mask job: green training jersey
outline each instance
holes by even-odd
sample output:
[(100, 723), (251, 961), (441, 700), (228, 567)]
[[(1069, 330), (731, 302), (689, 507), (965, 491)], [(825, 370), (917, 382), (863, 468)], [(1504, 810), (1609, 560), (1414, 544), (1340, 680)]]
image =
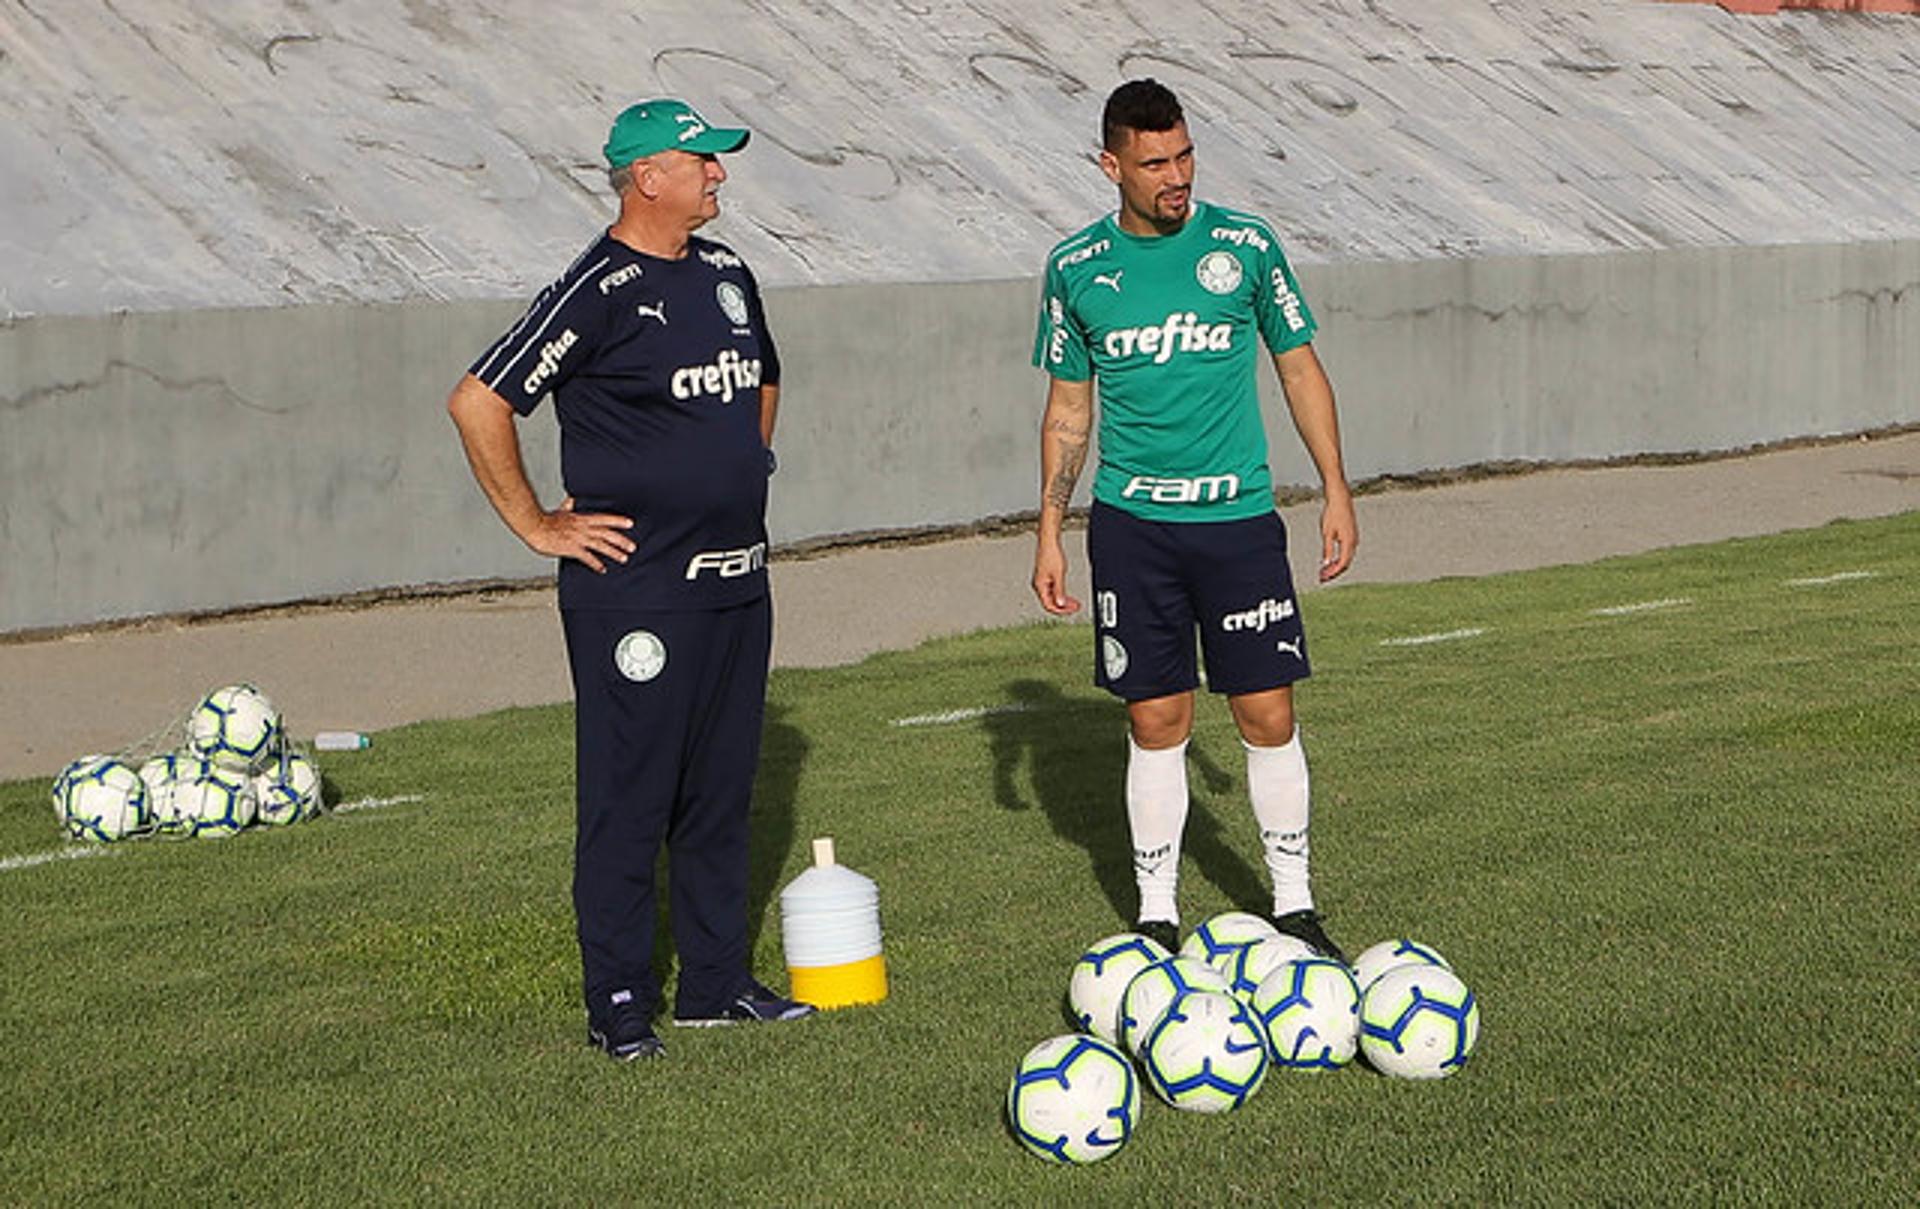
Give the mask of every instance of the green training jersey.
[(1093, 498), (1147, 519), (1166, 521), (1235, 521), (1274, 509), (1266, 439), (1257, 394), (1258, 341), (1275, 354), (1311, 342), (1317, 327), (1272, 227), (1253, 215), (1201, 202), (1178, 233), (1153, 238), (1128, 234), (1111, 214), (1057, 245), (1049, 255), (1033, 361), (1056, 378), (1075, 382), (1098, 379), (1100, 458), (1093, 485)]

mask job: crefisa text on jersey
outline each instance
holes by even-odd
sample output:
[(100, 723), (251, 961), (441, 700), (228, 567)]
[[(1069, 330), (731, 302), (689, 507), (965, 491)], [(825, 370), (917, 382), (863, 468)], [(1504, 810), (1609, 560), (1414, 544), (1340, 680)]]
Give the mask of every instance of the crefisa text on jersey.
[(523, 383), (524, 390), (530, 396), (534, 395), (540, 385), (558, 369), (567, 351), (579, 340), (575, 331), (569, 328), (562, 331), (558, 337), (542, 346), (538, 361)]
[(757, 388), (761, 385), (762, 363), (758, 358), (745, 358), (736, 350), (728, 349), (721, 352), (713, 363), (682, 367), (674, 371), (670, 381), (672, 394), (677, 399), (688, 400), (707, 395), (718, 395), (722, 404), (730, 403), (737, 393)]
[(1197, 312), (1188, 311), (1169, 314), (1162, 323), (1138, 328), (1116, 328), (1104, 336), (1103, 347), (1108, 356), (1118, 359), (1139, 355), (1153, 357), (1153, 364), (1165, 364), (1175, 352), (1229, 351), (1232, 346), (1233, 328), (1231, 323), (1209, 324), (1198, 322)]
[(1271, 280), (1275, 302), (1281, 309), (1290, 331), (1299, 332), (1304, 326), (1304, 319), (1301, 312), (1302, 304), (1297, 294), (1291, 289), (1282, 270), (1276, 268), (1271, 271)]
[(1255, 229), (1247, 227), (1215, 227), (1209, 233), (1212, 238), (1232, 243), (1238, 246), (1250, 246), (1266, 253), (1270, 248), (1270, 243), (1262, 233)]

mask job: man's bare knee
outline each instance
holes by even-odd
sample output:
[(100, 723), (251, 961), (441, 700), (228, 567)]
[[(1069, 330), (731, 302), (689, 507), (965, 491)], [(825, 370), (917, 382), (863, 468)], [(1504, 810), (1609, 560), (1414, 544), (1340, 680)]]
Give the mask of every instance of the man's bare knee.
[(1260, 747), (1282, 747), (1293, 739), (1295, 720), (1290, 687), (1261, 692), (1230, 697), (1230, 705), (1241, 736), (1249, 744)]
[(1192, 693), (1129, 703), (1130, 730), (1135, 744), (1146, 750), (1159, 750), (1176, 746), (1187, 739), (1191, 731), (1193, 715)]

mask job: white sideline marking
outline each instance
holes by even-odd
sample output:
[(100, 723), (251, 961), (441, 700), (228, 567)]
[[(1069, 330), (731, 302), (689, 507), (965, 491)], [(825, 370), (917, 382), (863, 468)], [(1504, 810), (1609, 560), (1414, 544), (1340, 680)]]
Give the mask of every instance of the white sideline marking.
[(1010, 703), (992, 706), (971, 707), (894, 719), (889, 725), (901, 727), (943, 725), (996, 715), (1029, 712), (1035, 707), (1024, 703)]
[(1440, 633), (1382, 639), (1378, 645), (1392, 647), (1415, 646), (1474, 638), (1484, 634), (1488, 631), (1483, 627), (1471, 627)]
[(102, 847), (74, 847), (0, 859), (0, 872), (11, 872), (63, 860), (83, 859), (102, 856), (113, 855), (118, 850)]
[(341, 813), (384, 808), (396, 805), (416, 803), (425, 800), (425, 794), (409, 794), (383, 798), (377, 797), (369, 797), (339, 804), (328, 813)]
[[(55, 850), (0, 859), (0, 873), (22, 870), (58, 861), (117, 855), (122, 849), (113, 847), (76, 846)], [(334, 806), (329, 813), (368, 810), (425, 801), (425, 794), (410, 794), (384, 798), (368, 797)]]
[(1792, 579), (1785, 581), (1785, 586), (1802, 587), (1828, 586), (1832, 584), (1876, 578), (1880, 572), (1867, 570), (1856, 570), (1819, 577)]
[(1694, 603), (1690, 598), (1669, 598), (1622, 605), (1597, 608), (1590, 611), (1592, 616), (1621, 616), (1690, 605)]

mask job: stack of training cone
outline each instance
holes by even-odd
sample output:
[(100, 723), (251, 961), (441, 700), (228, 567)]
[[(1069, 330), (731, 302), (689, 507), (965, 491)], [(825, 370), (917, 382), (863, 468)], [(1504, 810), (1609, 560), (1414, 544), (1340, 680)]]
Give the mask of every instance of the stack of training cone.
[(882, 948), (877, 886), (872, 880), (836, 863), (832, 838), (813, 840), (814, 864), (781, 891), (782, 938), (793, 998), (824, 1009), (883, 1001), (889, 992)]

